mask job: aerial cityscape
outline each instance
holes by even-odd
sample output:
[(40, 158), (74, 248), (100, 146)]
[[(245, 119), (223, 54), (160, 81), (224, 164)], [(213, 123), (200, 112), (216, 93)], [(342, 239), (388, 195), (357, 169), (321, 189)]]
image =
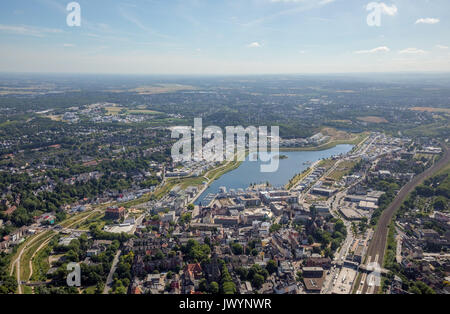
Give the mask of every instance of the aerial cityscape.
[[(259, 296), (283, 295), (450, 294), (450, 99), (449, 2), (407, 1), (370, 2), (333, 0), (189, 1), (78, 1), (37, 0), (1, 3), (0, 20), (0, 258), (0, 294), (47, 295), (189, 295), (191, 299), (179, 299), (178, 308), (212, 310), (216, 304), (194, 302), (194, 297), (230, 295)], [(271, 308), (270, 299), (254, 300), (253, 308)], [(224, 301), (216, 310), (245, 306)], [(304, 34), (305, 28), (319, 38)]]

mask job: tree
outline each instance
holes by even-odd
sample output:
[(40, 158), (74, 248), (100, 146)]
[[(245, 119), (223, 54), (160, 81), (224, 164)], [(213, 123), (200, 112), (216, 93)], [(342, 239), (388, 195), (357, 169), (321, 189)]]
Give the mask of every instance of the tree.
[(274, 260), (270, 260), (270, 262), (269, 260), (266, 266), (266, 270), (270, 273), (268, 274), (272, 274), (276, 272), (277, 272), (278, 268), (277, 264)]
[(331, 250), (335, 251), (339, 248), (340, 244), (338, 240), (333, 240), (331, 243)]
[(208, 291), (208, 285), (207, 280), (203, 278), (203, 280), (202, 278), (199, 284), (199, 289), (201, 292), (205, 292)]
[(333, 258), (333, 254), (331, 248), (327, 247), (324, 249), (324, 253), (325, 257)]
[(161, 260), (165, 258), (165, 257), (162, 251), (158, 249), (154, 257), (157, 260)]
[(231, 276), (225, 263), (223, 263), (222, 266), (221, 280), (222, 286), (222, 292), (225, 294), (235, 294), (237, 291), (236, 287), (233, 281), (232, 280)]
[[(346, 234), (346, 228), (344, 223), (340, 218), (335, 224), (335, 231), (340, 232), (342, 234)], [(367, 224), (367, 218), (364, 219), (366, 219), (365, 221)]]
[(410, 292), (412, 288), (414, 294), (435, 294), (435, 291), (430, 287), (428, 285), (421, 281), (416, 281), (413, 286), (413, 287), (410, 288)]
[(248, 242), (247, 246), (252, 249), (256, 248), (256, 247), (258, 244), (261, 245), (261, 240), (257, 239), (252, 239)]
[(0, 281), (2, 281), (2, 285), (0, 285), (0, 294), (6, 294), (15, 293), (17, 288), (17, 281), (13, 278), (15, 277), (7, 276), (6, 276), (3, 278), (2, 279), (0, 275)]
[(433, 188), (423, 185), (419, 185), (421, 186), (416, 187), (416, 191), (418, 195), (425, 197), (430, 197), (434, 195), (434, 191)]
[(236, 294), (237, 290), (235, 285), (234, 283), (229, 281), (230, 282), (225, 282), (223, 285), (223, 293), (228, 295), (232, 294)]
[(127, 287), (126, 289), (123, 285), (119, 285), (121, 286), (118, 286), (114, 289), (113, 294), (122, 294), (122, 295), (127, 293)]
[(209, 292), (212, 294), (218, 294), (219, 292), (219, 284), (216, 282), (211, 282), (209, 286)]
[(316, 218), (318, 213), (317, 209), (315, 205), (311, 205), (313, 206), (310, 206), (310, 214), (312, 218), (313, 222)]
[(270, 228), (269, 230), (271, 234), (272, 233), (279, 231), (281, 229), (281, 225), (277, 224), (273, 224)]
[(448, 205), (447, 199), (441, 196), (439, 196), (435, 201), (433, 204), (433, 206), (434, 210), (441, 211), (446, 210)]
[(264, 283), (265, 280), (263, 276), (259, 274), (255, 274), (252, 281), (252, 285), (258, 289), (260, 289)]
[(195, 208), (196, 207), (192, 204), (189, 204), (187, 207), (187, 208), (189, 211), (193, 211)]
[(192, 214), (190, 213), (186, 213), (182, 215), (180, 219), (180, 224), (185, 225), (185, 224), (189, 224), (192, 218)]
[(240, 279), (244, 281), (247, 280), (247, 279), (249, 272), (247, 268), (242, 267), (238, 267), (236, 270), (236, 275), (237, 273), (240, 277)]
[(303, 273), (300, 271), (299, 270), (296, 274), (297, 276), (296, 278), (298, 282), (304, 281), (303, 280)]
[(243, 249), (242, 245), (241, 245), (238, 243), (234, 243), (230, 245), (232, 246), (231, 247), (233, 254), (238, 255), (242, 255), (243, 253)]

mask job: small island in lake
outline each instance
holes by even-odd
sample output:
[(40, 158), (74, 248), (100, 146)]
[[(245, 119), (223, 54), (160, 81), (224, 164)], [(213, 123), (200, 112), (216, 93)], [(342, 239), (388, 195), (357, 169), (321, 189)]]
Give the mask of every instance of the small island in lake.
[(284, 155), (279, 155), (275, 156), (276, 159), (285, 160), (283, 159), (288, 159), (288, 156)]

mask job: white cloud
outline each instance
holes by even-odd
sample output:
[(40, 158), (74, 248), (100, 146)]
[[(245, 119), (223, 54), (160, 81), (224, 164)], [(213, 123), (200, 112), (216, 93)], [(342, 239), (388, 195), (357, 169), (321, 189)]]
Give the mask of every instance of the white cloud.
[(422, 18), (418, 19), (415, 23), (416, 24), (436, 24), (440, 22), (440, 19), (436, 18)]
[(71, 47), (75, 47), (76, 45), (68, 43), (63, 44), (63, 47), (70, 48)]
[(421, 49), (415, 48), (408, 48), (400, 51), (399, 50), (399, 54), (424, 54), (427, 52)]
[(39, 37), (43, 37), (48, 34), (53, 34), (62, 33), (63, 31), (59, 29), (44, 28), (24, 25), (6, 25), (0, 24), (0, 32), (2, 32), (20, 35)]
[(379, 4), (382, 11), (382, 13), (383, 13), (390, 16), (395, 16), (398, 12), (398, 8), (394, 5), (390, 6), (382, 2), (382, 3)]
[(261, 44), (257, 42), (253, 42), (249, 44), (246, 46), (249, 48), (260, 48), (261, 46)]
[(449, 49), (449, 47), (444, 45), (436, 45), (437, 48), (442, 49)]
[(365, 50), (355, 51), (356, 54), (370, 54), (382, 52), (388, 52), (391, 50), (388, 47), (384, 46), (380, 47), (378, 47), (373, 49), (367, 50)]

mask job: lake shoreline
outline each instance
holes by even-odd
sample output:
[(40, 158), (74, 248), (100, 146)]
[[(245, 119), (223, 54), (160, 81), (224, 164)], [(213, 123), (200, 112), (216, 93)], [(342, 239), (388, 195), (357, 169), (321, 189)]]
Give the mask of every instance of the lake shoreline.
[(268, 182), (275, 187), (285, 187), (293, 177), (306, 170), (312, 167), (313, 164), (319, 160), (329, 158), (336, 155), (348, 153), (354, 146), (350, 144), (340, 144), (331, 148), (308, 151), (286, 151), (286, 158), (279, 158), (280, 165), (279, 169), (273, 173), (262, 173), (259, 168), (263, 163), (259, 161), (257, 162), (241, 162), (225, 170), (228, 171), (218, 171), (219, 176), (215, 176), (202, 191), (201, 195), (197, 197), (196, 205), (202, 202), (203, 198), (209, 194), (216, 194), (221, 186), (234, 190), (239, 189), (246, 189), (252, 184), (258, 184)]
[(327, 143), (318, 146), (296, 147), (280, 147), (279, 151), (282, 152), (309, 151), (322, 151), (334, 148), (339, 145), (354, 145), (356, 146), (363, 142), (366, 138), (363, 133), (362, 133), (355, 138), (346, 140), (339, 140), (331, 141)]

